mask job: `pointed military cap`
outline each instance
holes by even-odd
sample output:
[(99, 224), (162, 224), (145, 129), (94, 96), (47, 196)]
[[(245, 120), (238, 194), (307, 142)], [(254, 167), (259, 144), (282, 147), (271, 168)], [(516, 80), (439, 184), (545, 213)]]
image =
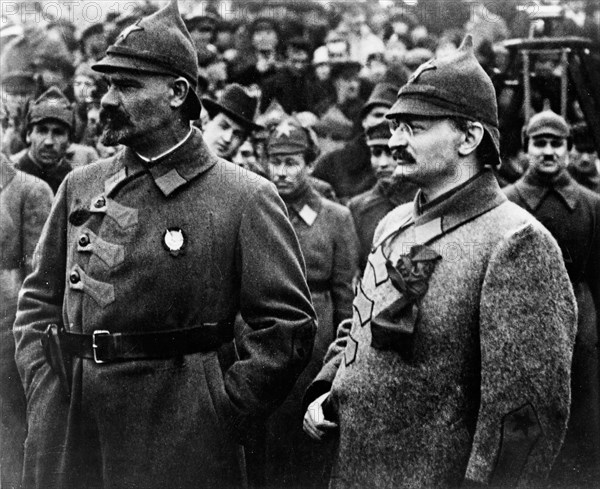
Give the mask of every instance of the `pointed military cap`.
[(192, 106), (195, 118), (199, 117), (201, 105), (196, 92), (199, 71), (196, 51), (190, 35), (180, 15), (177, 0), (171, 0), (167, 6), (147, 17), (142, 18), (122, 31), (118, 36), (114, 44), (109, 47), (105, 57), (91, 67), (95, 70), (101, 72), (110, 72), (115, 70), (124, 69), (149, 73), (181, 76), (188, 80), (192, 88), (187, 100)]
[(30, 105), (27, 117), (27, 127), (45, 120), (53, 120), (58, 121), (68, 126), (71, 131), (73, 128), (74, 112), (71, 104), (64, 94), (56, 87), (52, 86)]
[(396, 102), (385, 116), (390, 119), (402, 115), (413, 115), (429, 117), (460, 117), (480, 122), (491, 139), (499, 162), (499, 142), (498, 113), (495, 89), (490, 78), (483, 69), (474, 55), (472, 36), (468, 34), (457, 51), (438, 59), (434, 58), (420, 65), (405, 85), (400, 88)]
[(267, 151), (269, 155), (293, 154), (302, 153), (309, 149), (311, 143), (307, 132), (295, 116), (289, 116), (282, 120), (271, 133), (267, 142)]

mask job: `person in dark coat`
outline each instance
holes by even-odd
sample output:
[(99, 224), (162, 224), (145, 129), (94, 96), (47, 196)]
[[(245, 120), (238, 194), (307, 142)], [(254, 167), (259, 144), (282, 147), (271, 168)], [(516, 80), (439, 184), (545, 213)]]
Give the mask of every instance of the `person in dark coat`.
[(28, 145), (28, 150), (18, 160), (15, 167), (19, 170), (32, 175), (48, 183), (54, 193), (56, 193), (60, 184), (72, 169), (66, 157), (71, 142), (74, 120), (74, 112), (68, 99), (55, 87), (51, 87), (32, 103), (27, 115), (27, 122), (26, 141)]
[(307, 280), (317, 315), (318, 326), (311, 360), (282, 406), (268, 419), (266, 437), (266, 473), (268, 486), (273, 488), (290, 487), (306, 488), (326, 486), (331, 454), (328, 446), (324, 448), (311, 441), (302, 431), (302, 398), (304, 391), (319, 371), (327, 348), (334, 339), (339, 322), (352, 317), (352, 280), (357, 271), (358, 241), (349, 209), (323, 198), (312, 186), (309, 177), (309, 167), (315, 156), (315, 143), (295, 117), (288, 117), (281, 122), (270, 135), (267, 145), (269, 175), (285, 203), (300, 243), (307, 269)]
[(33, 252), (51, 207), (53, 198), (53, 192), (46, 183), (35, 177), (14, 169), (11, 162), (4, 154), (0, 152), (0, 487), (12, 489), (20, 487), (23, 463), (23, 448), (26, 432), (26, 399), (14, 359), (15, 347), (12, 329), (16, 314), (18, 293), (24, 278), (31, 270)]
[(589, 133), (586, 123), (579, 123), (572, 127), (573, 139), (571, 151), (569, 157), (569, 163), (567, 168), (572, 177), (580, 184), (600, 195), (600, 159)]
[[(375, 185), (377, 180), (370, 161), (370, 152), (366, 144), (364, 132), (357, 136), (344, 147), (323, 155), (316, 161), (313, 175), (331, 184), (340, 202), (345, 203), (351, 198), (370, 189)], [(385, 114), (395, 101), (397, 88), (390, 84), (382, 83), (375, 86), (369, 99), (362, 108), (360, 115), (361, 124), (364, 129), (382, 122)]]
[(529, 168), (525, 175), (514, 184), (504, 189), (509, 199), (530, 212), (550, 231), (561, 247), (565, 265), (574, 288), (578, 306), (578, 326), (573, 361), (571, 386), (572, 390), (571, 414), (565, 442), (550, 478), (552, 487), (593, 487), (600, 479), (600, 369), (598, 343), (599, 334), (600, 278), (600, 196), (577, 183), (567, 171), (571, 141), (570, 128), (563, 117), (547, 109), (533, 116), (524, 131), (525, 145), (530, 162)]
[[(122, 32), (95, 69), (105, 74), (109, 88), (101, 102), (106, 125), (102, 137), (104, 145), (124, 144), (125, 148), (114, 156), (73, 171), (61, 185), (38, 246), (32, 272), (25, 281), (19, 299), (15, 326), (16, 360), (27, 398), (28, 434), (25, 445), (24, 485), (29, 488), (228, 488), (244, 486), (245, 474), (241, 444), (252, 421), (264, 419), (283, 401), (310, 359), (316, 326), (301, 253), (282, 201), (271, 183), (213, 155), (191, 122), (199, 117), (201, 105), (195, 92), (198, 65), (195, 51), (175, 1)], [(221, 349), (232, 350), (233, 319), (238, 311), (250, 329), (234, 340), (238, 357), (226, 362)]]
[(322, 369), (306, 393), (305, 431), (314, 439), (337, 435), (339, 446), (330, 483), (330, 488), (469, 487), (538, 488), (546, 477), (564, 439), (569, 412), (571, 363), (576, 326), (576, 302), (557, 242), (533, 216), (506, 199), (489, 167), (499, 164), (499, 136), (496, 97), (492, 81), (476, 60), (469, 35), (456, 53), (422, 64), (398, 93), (398, 100), (387, 115), (394, 130), (388, 143), (398, 164), (397, 172), (420, 187), (414, 202), (397, 207), (380, 222), (364, 275), (356, 287), (352, 326), (338, 329), (338, 337), (326, 355)]
[(377, 175), (377, 183), (373, 188), (352, 198), (347, 204), (352, 214), (360, 242), (359, 264), (360, 270), (364, 270), (371, 248), (376, 227), (384, 216), (399, 205), (412, 201), (418, 189), (415, 185), (407, 181), (395, 181), (394, 171), (397, 166), (396, 161), (392, 158), (390, 149), (387, 143), (389, 139), (390, 132), (388, 122), (384, 122), (366, 129), (366, 138), (371, 156), (371, 163)]

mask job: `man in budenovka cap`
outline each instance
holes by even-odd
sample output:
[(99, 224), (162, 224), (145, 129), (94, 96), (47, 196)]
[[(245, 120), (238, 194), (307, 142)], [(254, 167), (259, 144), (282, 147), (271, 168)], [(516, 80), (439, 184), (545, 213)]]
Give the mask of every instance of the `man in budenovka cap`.
[[(15, 326), (16, 359), (28, 402), (28, 436), (25, 444), (24, 485), (29, 488), (83, 488), (134, 487), (146, 489), (240, 487), (245, 479), (241, 446), (249, 423), (267, 417), (286, 396), (310, 357), (315, 330), (315, 319), (298, 242), (282, 202), (272, 184), (215, 156), (206, 146), (199, 131), (189, 123), (200, 115), (200, 103), (194, 91), (197, 75), (197, 56), (174, 1), (163, 9), (137, 22), (121, 33), (102, 60), (93, 66), (107, 78), (108, 90), (101, 102), (105, 129), (102, 143), (126, 146), (113, 157), (74, 170), (61, 185), (38, 247), (32, 271), (22, 287)], [(243, 336), (235, 338), (237, 357), (228, 362), (221, 352), (232, 350), (233, 320), (238, 310), (249, 327)]]
[(396, 104), (388, 112), (392, 134), (388, 144), (398, 165), (396, 173), (420, 187), (414, 202), (397, 207), (382, 220), (375, 232), (372, 251), (355, 295), (352, 328), (338, 330), (338, 339), (331, 345), (323, 367), (306, 394), (305, 431), (318, 440), (339, 427), (339, 449), (330, 487), (515, 487), (538, 486), (547, 474), (563, 440), (569, 413), (571, 360), (576, 326), (575, 297), (557, 244), (548, 231), (527, 212), (506, 200), (490, 168), (499, 162), (496, 98), (492, 82), (476, 60), (469, 35), (456, 53), (422, 64), (398, 93)]
[(55, 194), (66, 175), (73, 169), (65, 157), (72, 140), (74, 121), (74, 111), (69, 101), (57, 87), (51, 87), (30, 105), (26, 119), (26, 141), (28, 148), (15, 164), (17, 169), (46, 181)]
[(266, 426), (266, 474), (268, 487), (312, 487), (324, 484), (323, 474), (330, 466), (331, 448), (317, 446), (303, 433), (300, 421), (303, 415), (302, 400), (304, 391), (318, 372), (329, 344), (334, 340), (338, 324), (352, 316), (352, 281), (357, 272), (358, 242), (351, 215), (347, 208), (324, 198), (313, 188), (309, 175), (310, 166), (316, 155), (316, 141), (294, 116), (286, 116), (271, 133), (267, 142), (268, 164), (268, 174), (286, 205), (306, 262), (308, 283), (317, 315), (318, 323), (313, 352), (309, 363), (284, 403), (269, 419)]
[(571, 386), (572, 390), (570, 418), (564, 444), (550, 476), (552, 487), (593, 487), (600, 479), (600, 378), (598, 341), (600, 300), (600, 196), (576, 182), (568, 172), (569, 152), (572, 141), (572, 132), (566, 120), (548, 107), (531, 118), (524, 130), (524, 145), (529, 161), (528, 171), (518, 181), (504, 189), (508, 198), (534, 215), (552, 234), (560, 246), (566, 267), (574, 289), (578, 307), (578, 328), (573, 358)]
[(202, 102), (210, 118), (203, 128), (203, 137), (208, 147), (218, 156), (231, 161), (240, 147), (253, 131), (263, 129), (260, 125), (253, 122), (254, 117), (258, 104), (258, 100), (247, 93), (245, 88), (238, 84), (231, 84), (226, 88), (218, 101), (203, 97)]

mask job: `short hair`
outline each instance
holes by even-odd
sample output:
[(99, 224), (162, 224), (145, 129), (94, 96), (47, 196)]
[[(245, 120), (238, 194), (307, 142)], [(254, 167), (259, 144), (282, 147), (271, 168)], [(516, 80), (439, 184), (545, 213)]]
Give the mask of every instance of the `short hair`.
[[(476, 151), (477, 160), (482, 167), (488, 164), (489, 161), (496, 161), (498, 157), (495, 146), (489, 134), (484, 127), (484, 135), (479, 145), (477, 146)], [(469, 128), (469, 123), (478, 121), (460, 117), (448, 117), (448, 119), (457, 131), (466, 133)]]

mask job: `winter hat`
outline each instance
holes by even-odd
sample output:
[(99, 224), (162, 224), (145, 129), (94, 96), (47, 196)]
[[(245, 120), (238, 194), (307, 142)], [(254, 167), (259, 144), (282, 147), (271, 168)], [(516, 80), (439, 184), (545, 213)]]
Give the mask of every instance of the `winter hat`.
[(370, 127), (366, 129), (365, 133), (366, 137), (366, 142), (368, 146), (387, 146), (390, 138), (391, 137), (389, 125), (387, 122), (382, 122), (378, 124)]
[(346, 117), (338, 107), (332, 105), (313, 127), (318, 136), (323, 137), (330, 137), (335, 140), (342, 141), (347, 141), (352, 137), (354, 129), (354, 125), (352, 121)]
[(192, 109), (192, 118), (197, 119), (200, 114), (201, 105), (196, 92), (199, 71), (196, 51), (190, 35), (180, 15), (177, 0), (171, 0), (167, 6), (149, 16), (139, 20), (122, 31), (118, 36), (114, 44), (107, 49), (107, 55), (91, 67), (95, 70), (101, 72), (108, 72), (118, 69), (126, 69), (150, 73), (163, 74), (184, 77), (191, 85), (187, 99)]
[(73, 128), (73, 121), (74, 113), (71, 104), (64, 94), (57, 87), (51, 87), (32, 103), (29, 109), (27, 117), (27, 127), (29, 128), (34, 124), (38, 123), (44, 120), (56, 120), (68, 126), (71, 131)]
[(369, 98), (361, 110), (360, 115), (360, 119), (363, 120), (371, 109), (377, 106), (382, 106), (390, 109), (394, 104), (396, 100), (396, 96), (398, 88), (390, 83), (383, 82), (376, 84)]
[(302, 153), (309, 149), (311, 144), (307, 132), (293, 115), (284, 119), (271, 133), (267, 142), (267, 151), (269, 155), (293, 154)]
[(472, 36), (468, 34), (457, 51), (438, 59), (434, 58), (421, 65), (411, 76), (406, 84), (399, 90), (397, 100), (386, 116), (391, 119), (401, 115), (413, 115), (429, 117), (459, 117), (480, 122), (491, 140), (499, 165), (500, 137), (498, 126), (498, 113), (495, 89), (490, 78), (485, 72), (474, 55)]

